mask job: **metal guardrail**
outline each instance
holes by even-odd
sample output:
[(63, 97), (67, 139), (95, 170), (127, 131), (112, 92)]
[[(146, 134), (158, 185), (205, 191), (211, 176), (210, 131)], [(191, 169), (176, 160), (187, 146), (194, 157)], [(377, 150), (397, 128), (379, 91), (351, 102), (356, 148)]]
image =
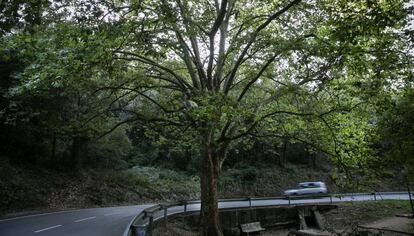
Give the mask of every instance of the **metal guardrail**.
[[(157, 221), (163, 220), (163, 224), (167, 225), (168, 216), (183, 213), (200, 211), (198, 210), (189, 210), (187, 206), (194, 204), (201, 204), (200, 200), (181, 201), (172, 203), (158, 204), (145, 209), (138, 214), (129, 224), (123, 235), (124, 236), (151, 236), (153, 223)], [(257, 205), (254, 207), (266, 206), (289, 205), (295, 205), (316, 204), (319, 202), (303, 203), (295, 203), (291, 201), (299, 200), (325, 198), (329, 198), (329, 203), (332, 204), (335, 202), (341, 202), (345, 201), (344, 198), (350, 197), (367, 196), (374, 197), (370, 200), (384, 200), (382, 196), (385, 195), (408, 195), (408, 192), (372, 192), (368, 193), (346, 193), (336, 194), (334, 193), (330, 194), (308, 195), (281, 196), (273, 197), (249, 197), (241, 198), (219, 199), (219, 203), (236, 202), (245, 202), (249, 206), (226, 207), (226, 209), (239, 208), (248, 208), (252, 207), (252, 202), (262, 200), (266, 201), (273, 200), (284, 200), (288, 201), (284, 204)], [(168, 212), (168, 209), (172, 209), (174, 207), (182, 207), (184, 208), (174, 212)]]

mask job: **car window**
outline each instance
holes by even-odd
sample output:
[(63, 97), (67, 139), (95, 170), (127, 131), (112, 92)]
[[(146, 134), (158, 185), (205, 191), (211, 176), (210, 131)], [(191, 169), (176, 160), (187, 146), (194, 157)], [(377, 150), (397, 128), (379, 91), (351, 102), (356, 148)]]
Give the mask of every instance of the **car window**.
[(323, 184), (319, 183), (315, 182), (317, 183), (312, 183), (312, 182), (310, 183), (301, 183), (296, 186), (296, 189), (312, 188), (322, 188)]
[(308, 183), (306, 186), (306, 188), (317, 188), (321, 187), (319, 183)]

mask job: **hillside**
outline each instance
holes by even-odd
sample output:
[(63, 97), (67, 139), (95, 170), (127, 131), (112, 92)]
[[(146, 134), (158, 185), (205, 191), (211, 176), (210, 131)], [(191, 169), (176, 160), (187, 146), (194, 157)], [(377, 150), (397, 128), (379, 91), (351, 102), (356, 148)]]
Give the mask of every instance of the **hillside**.
[[(51, 169), (41, 168), (37, 166), (15, 167), (4, 160), (0, 165), (0, 198), (1, 206), (0, 215), (23, 212), (39, 212), (75, 208), (129, 205), (153, 202), (173, 201), (187, 199), (199, 199), (200, 195), (199, 178), (196, 176), (177, 171), (152, 167), (138, 167), (122, 170), (88, 170), (69, 172), (64, 172)], [(294, 186), (299, 182), (313, 180), (320, 180), (326, 182), (328, 187), (333, 192), (342, 190), (334, 183), (328, 170), (323, 168), (311, 168), (307, 165), (289, 164), (283, 168), (276, 166), (246, 167), (246, 166), (230, 168), (223, 171), (219, 183), (219, 197), (224, 198), (254, 196), (279, 196), (284, 189)], [(383, 182), (377, 191), (398, 189), (398, 185)], [(366, 187), (360, 190), (373, 191)]]
[[(7, 163), (2, 162), (0, 166), (0, 198), (1, 205), (0, 210), (0, 214), (34, 211), (34, 212), (75, 208), (98, 207), (107, 206), (130, 205), (148, 202), (157, 202), (161, 201), (193, 198), (197, 196), (199, 191), (198, 183), (180, 173), (152, 168), (133, 169), (126, 171), (117, 171), (109, 170), (103, 171), (96, 170), (69, 172), (63, 172), (35, 167), (14, 167)], [(148, 173), (152, 173), (150, 177)]]

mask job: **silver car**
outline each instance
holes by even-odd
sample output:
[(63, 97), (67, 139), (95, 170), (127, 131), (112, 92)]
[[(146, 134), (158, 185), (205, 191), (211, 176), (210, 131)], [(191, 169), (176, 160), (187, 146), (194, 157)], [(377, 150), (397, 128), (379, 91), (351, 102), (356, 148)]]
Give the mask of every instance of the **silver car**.
[(302, 182), (304, 183), (299, 183), (297, 187), (284, 191), (283, 195), (287, 196), (296, 195), (316, 194), (326, 194), (328, 191), (326, 186), (324, 182)]

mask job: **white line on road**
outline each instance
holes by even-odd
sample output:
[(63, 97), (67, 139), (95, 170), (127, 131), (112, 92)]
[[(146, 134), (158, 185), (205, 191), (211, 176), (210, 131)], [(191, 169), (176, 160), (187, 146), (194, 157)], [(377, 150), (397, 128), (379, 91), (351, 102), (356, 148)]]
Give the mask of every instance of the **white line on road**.
[(121, 212), (114, 212), (116, 213), (112, 213), (104, 214), (104, 216), (108, 216), (121, 214)]
[(73, 221), (77, 223), (78, 222), (80, 222), (92, 219), (96, 218), (96, 216), (92, 216), (94, 217), (90, 217), (77, 220)]
[(55, 228), (61, 227), (63, 225), (56, 225), (54, 226), (53, 226), (46, 228), (35, 231), (34, 232), (34, 233), (38, 233), (41, 232)]

